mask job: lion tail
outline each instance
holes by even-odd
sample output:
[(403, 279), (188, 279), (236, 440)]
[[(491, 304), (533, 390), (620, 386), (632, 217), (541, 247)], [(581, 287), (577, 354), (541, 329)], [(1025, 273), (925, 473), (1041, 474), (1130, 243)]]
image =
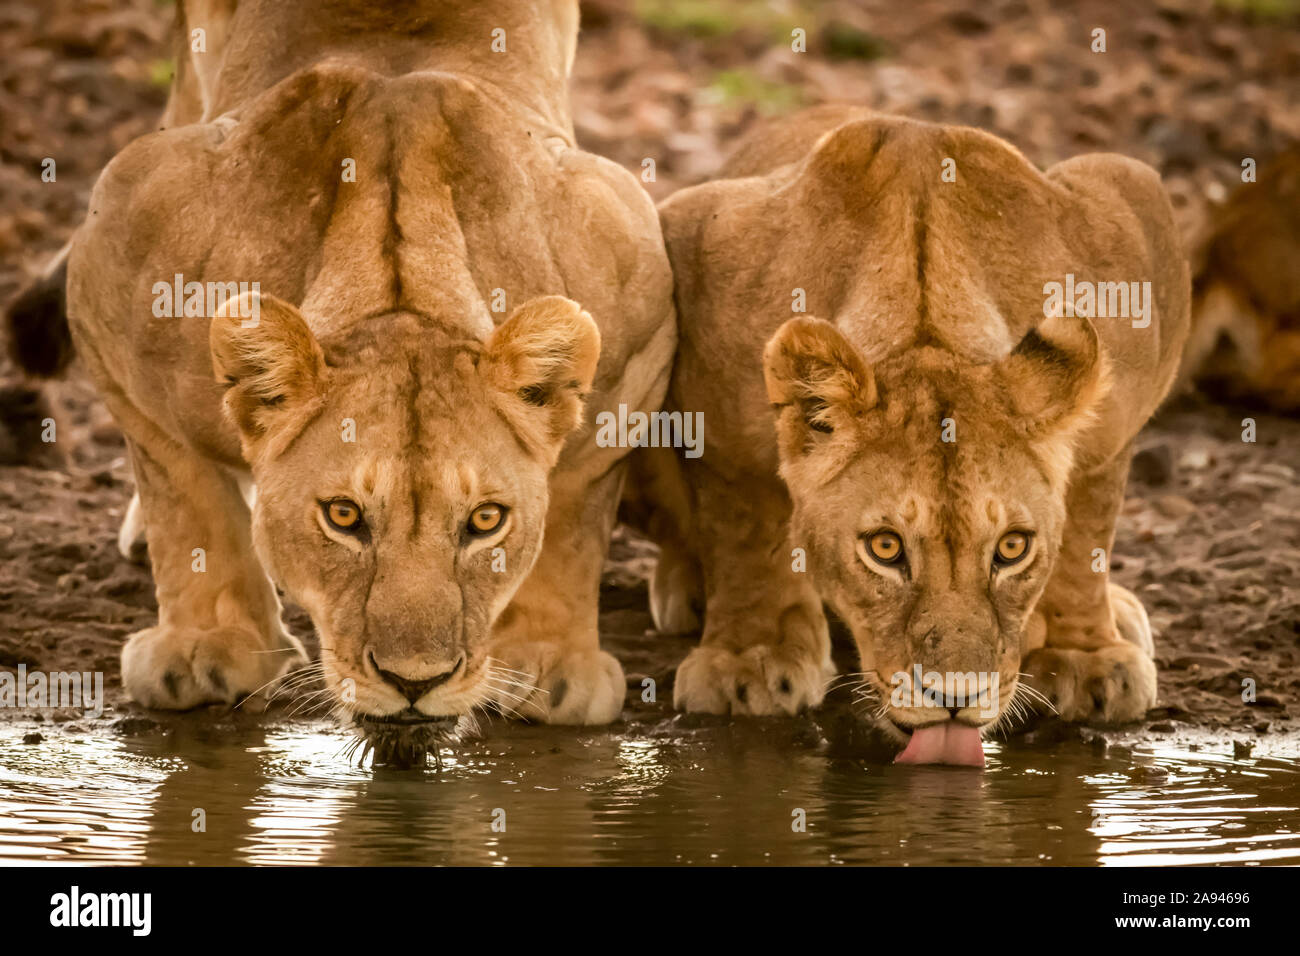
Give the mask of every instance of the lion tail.
[(67, 314), (66, 281), (70, 242), (59, 253), (44, 273), (25, 287), (5, 308), (2, 318), (9, 357), (19, 369), (29, 374), (44, 378), (56, 376), (65, 370), (73, 356), (73, 346)]

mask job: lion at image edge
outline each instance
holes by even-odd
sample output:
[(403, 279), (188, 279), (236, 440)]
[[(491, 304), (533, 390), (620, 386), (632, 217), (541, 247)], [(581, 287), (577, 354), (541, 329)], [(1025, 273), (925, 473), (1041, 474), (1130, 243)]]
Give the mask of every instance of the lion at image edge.
[[(321, 640), (321, 662), (293, 672), (290, 689), (321, 677), (337, 710), (374, 739), (416, 739), (481, 705), (555, 724), (605, 724), (621, 714), (626, 682), (619, 663), (599, 647), (596, 598), (628, 452), (592, 440), (592, 423), (600, 408), (659, 408), (676, 340), (670, 274), (653, 205), (630, 172), (575, 147), (566, 91), (578, 30), (577, 0), (409, 3), (397, 12), (367, 3), (313, 4), (305, 0), (192, 1), (178, 6), (178, 71), (161, 131), (134, 141), (105, 168), (67, 259), (67, 332), (57, 302), (10, 317), (26, 367), (50, 374), (67, 362), (67, 337), (126, 436), (137, 489), (120, 541), (125, 550), (144, 533), (158, 593), (158, 624), (131, 636), (122, 653), (123, 684), (138, 703), (167, 710), (238, 701), (303, 663), (301, 645), (283, 626), (276, 585), (309, 613)], [(211, 316), (160, 315), (148, 305), (172, 279), (259, 284)], [(207, 54), (190, 54), (186, 21), (207, 26)], [(490, 47), (496, 28), (517, 39), (501, 54)]]
[(1195, 245), (1191, 334), (1184, 355), (1179, 384), (1186, 386), (1195, 382), (1212, 397), (1294, 416), (1300, 415), (1300, 252), (1300, 147), (1293, 147), (1259, 165), (1257, 180), (1241, 183), (1214, 212), (1203, 237)]
[[(663, 552), (651, 588), (652, 610), (662, 631), (704, 631), (676, 673), (675, 704), (688, 711), (760, 715), (790, 713), (820, 704), (833, 672), (823, 600), (847, 623), (860, 654), (860, 673), (851, 677), (867, 711), (904, 748), (899, 760), (983, 765), (982, 735), (1040, 705), (1069, 721), (1137, 720), (1156, 700), (1151, 627), (1139, 599), (1108, 579), (1108, 563), (1134, 438), (1170, 388), (1188, 330), (1189, 273), (1159, 176), (1140, 162), (1114, 155), (1082, 155), (1039, 172), (1009, 144), (983, 132), (828, 105), (771, 123), (747, 137), (716, 180), (676, 193), (659, 209), (676, 282), (680, 344), (666, 406), (703, 414), (709, 430), (703, 456), (696, 460), (656, 452), (635, 467), (660, 516), (651, 524)], [(1090, 319), (1045, 307), (1048, 282), (1150, 282), (1146, 316)], [(936, 675), (937, 700), (925, 697), (916, 675)]]

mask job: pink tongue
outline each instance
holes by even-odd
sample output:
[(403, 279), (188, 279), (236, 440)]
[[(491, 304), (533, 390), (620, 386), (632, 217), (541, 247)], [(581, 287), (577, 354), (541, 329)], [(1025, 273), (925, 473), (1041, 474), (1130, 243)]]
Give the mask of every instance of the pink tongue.
[(979, 729), (950, 721), (931, 725), (913, 731), (906, 748), (895, 758), (895, 763), (910, 763), (921, 764), (938, 763), (981, 767), (986, 766)]

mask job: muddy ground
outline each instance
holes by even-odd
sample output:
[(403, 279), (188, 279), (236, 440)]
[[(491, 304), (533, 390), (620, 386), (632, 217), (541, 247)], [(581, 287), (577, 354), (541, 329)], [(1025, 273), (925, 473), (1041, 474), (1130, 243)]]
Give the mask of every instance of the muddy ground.
[[(601, 1), (587, 3), (573, 90), (579, 141), (639, 174), (653, 158), (656, 178), (645, 185), (656, 199), (710, 174), (733, 141), (760, 117), (811, 103), (844, 99), (927, 119), (975, 124), (1009, 138), (1040, 166), (1089, 150), (1116, 150), (1154, 164), (1164, 175), (1189, 244), (1194, 245), (1208, 214), (1237, 182), (1243, 156), (1263, 162), (1300, 138), (1300, 3), (1197, 0), (1047, 2), (1034, 0), (790, 3), (777, 12), (761, 2)], [(1191, 395), (1176, 398), (1142, 436), (1115, 549), (1115, 577), (1142, 597), (1157, 632), (1160, 704), (1135, 731), (1148, 737), (1210, 731), (1241, 740), (1295, 741), (1300, 731), (1300, 486), (1300, 422)], [(131, 489), (121, 437), (75, 369), (39, 399), (7, 369), (1, 370), (0, 489), (0, 669), (104, 670), (110, 690), (108, 719), (125, 732), (148, 725), (117, 687), (119, 649), (126, 636), (156, 620), (150, 573), (118, 556), (113, 540)], [(151, 128), (166, 97), (170, 6), (153, 0), (0, 2), (0, 301), (8, 298), (65, 241), (83, 213), (96, 173), (124, 143)], [(661, 704), (629, 704), (633, 722), (667, 717), (673, 671), (692, 639), (651, 634), (643, 583), (654, 549), (620, 530), (603, 590), (603, 634), (639, 692), (642, 675), (657, 678)], [(52, 403), (57, 441), (38, 441), (43, 400)], [(793, 26), (808, 30), (808, 53), (789, 50)], [(1093, 29), (1107, 30), (1107, 52), (1091, 52)], [(289, 610), (295, 629), (310, 641), (305, 615)], [(47, 156), (58, 164), (54, 183), (39, 176)], [(1255, 442), (1242, 441), (1246, 418), (1255, 420)], [(827, 714), (843, 713), (847, 702), (836, 693)], [(76, 713), (42, 717), (77, 727)], [(836, 654), (852, 670), (851, 650), (841, 641)], [(1241, 700), (1246, 681), (1254, 681), (1255, 701)]]

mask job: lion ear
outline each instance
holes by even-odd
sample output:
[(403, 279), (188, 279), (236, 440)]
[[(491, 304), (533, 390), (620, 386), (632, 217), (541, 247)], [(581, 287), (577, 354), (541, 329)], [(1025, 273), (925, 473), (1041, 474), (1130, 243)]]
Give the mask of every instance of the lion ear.
[(1073, 432), (1086, 423), (1088, 414), (1104, 394), (1106, 379), (1098, 334), (1089, 319), (1053, 314), (1027, 333), (999, 366), (1003, 387), (1017, 413), (1027, 421), (1031, 432)]
[(849, 430), (859, 416), (876, 406), (878, 399), (875, 377), (857, 350), (831, 322), (811, 317), (801, 317), (786, 321), (767, 344), (764, 353), (764, 374), (768, 396), (777, 412), (778, 439), (782, 456), (792, 458), (805, 453), (826, 436)]
[(524, 302), (488, 339), (478, 367), (497, 404), (527, 446), (553, 465), (568, 434), (583, 421), (583, 402), (595, 376), (601, 348), (601, 336), (594, 319), (576, 303), (561, 296), (545, 296)]
[(227, 414), (239, 429), (246, 450), (263, 438), (275, 425), (319, 395), (325, 364), (323, 352), (299, 310), (274, 296), (248, 292), (223, 304), (211, 322), (209, 340), (214, 372), (219, 382), (227, 387), (224, 404)]

